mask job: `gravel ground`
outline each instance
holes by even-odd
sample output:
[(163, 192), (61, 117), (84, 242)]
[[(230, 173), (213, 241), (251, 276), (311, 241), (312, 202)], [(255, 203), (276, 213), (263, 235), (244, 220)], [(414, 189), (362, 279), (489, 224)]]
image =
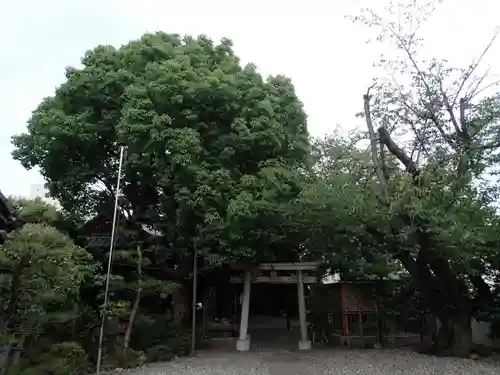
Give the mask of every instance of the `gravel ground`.
[(402, 374), (429, 375), (459, 375), (500, 374), (500, 363), (491, 359), (477, 361), (420, 355), (409, 351), (376, 349), (370, 350), (314, 350), (306, 353), (302, 353), (276, 349), (253, 351), (247, 353), (211, 351), (200, 353), (194, 358), (185, 359), (167, 363), (159, 363), (121, 373), (131, 375), (158, 375), (162, 374), (175, 375), (229, 375), (233, 374), (252, 375), (313, 375), (317, 374), (370, 375)]

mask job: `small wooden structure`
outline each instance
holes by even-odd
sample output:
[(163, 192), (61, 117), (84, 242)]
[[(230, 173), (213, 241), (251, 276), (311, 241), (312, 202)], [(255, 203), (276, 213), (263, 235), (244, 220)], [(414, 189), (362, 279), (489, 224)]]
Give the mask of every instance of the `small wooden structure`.
[(367, 283), (353, 283), (343, 282), (338, 284), (337, 298), (340, 298), (340, 311), (342, 322), (342, 331), (339, 337), (342, 344), (350, 347), (354, 341), (358, 341), (362, 346), (366, 346), (367, 342), (377, 342), (379, 334), (378, 311), (378, 306), (376, 288), (375, 284)]
[(376, 284), (372, 283), (361, 283), (339, 282), (332, 284), (328, 284), (316, 285), (313, 290), (312, 301), (312, 314), (318, 315), (311, 318), (316, 322), (316, 325), (322, 327), (324, 335), (331, 338), (337, 338), (342, 344), (351, 347), (354, 341), (358, 341), (364, 346), (368, 343), (375, 343), (378, 339), (378, 306), (376, 290)]
[[(111, 238), (112, 220), (112, 216), (107, 214), (101, 213), (86, 221), (79, 229), (79, 235), (83, 237), (85, 241), (85, 245), (91, 250), (100, 251), (108, 250), (110, 246)], [(131, 229), (125, 216), (118, 211), (118, 218), (117, 225), (119, 229), (117, 232), (117, 238), (115, 241), (115, 246), (119, 247), (127, 243), (126, 238), (122, 229), (130, 230)]]
[[(364, 347), (372, 346), (376, 343), (384, 343), (388, 341), (395, 345), (396, 341), (406, 343), (420, 340), (419, 326), (411, 330), (407, 321), (401, 321), (395, 316), (387, 315), (386, 311), (381, 311), (380, 303), (383, 296), (380, 289), (382, 281), (340, 281), (332, 284), (317, 285), (313, 288), (311, 302), (312, 315), (311, 320), (316, 323), (314, 329), (321, 329), (320, 333), (328, 338), (338, 342), (342, 345), (350, 347), (354, 345)], [(409, 321), (405, 307), (398, 309), (402, 310), (397, 315)]]

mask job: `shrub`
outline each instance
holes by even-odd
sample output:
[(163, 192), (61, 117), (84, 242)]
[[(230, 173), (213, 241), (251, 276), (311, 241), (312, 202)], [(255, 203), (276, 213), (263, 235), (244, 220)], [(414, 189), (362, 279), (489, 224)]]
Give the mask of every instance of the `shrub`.
[(141, 350), (146, 350), (155, 346), (165, 344), (167, 340), (180, 334), (180, 329), (168, 319), (165, 316), (165, 314), (153, 315), (146, 315), (140, 314), (136, 319), (131, 340), (131, 347)]
[[(166, 361), (178, 357), (189, 355), (191, 351), (191, 330), (183, 329), (175, 325), (163, 315), (142, 315), (137, 318), (131, 344), (135, 349), (144, 350), (148, 361)], [(198, 333), (196, 339), (196, 349), (201, 349), (206, 348), (209, 344), (209, 339), (204, 333)]]
[[(191, 350), (191, 332), (186, 330), (173, 337), (171, 337), (162, 344), (156, 345), (146, 350), (146, 357), (148, 362), (167, 361), (171, 360), (177, 357), (186, 356), (190, 354)], [(209, 338), (203, 334), (198, 334), (196, 340), (196, 349), (201, 349), (206, 348), (209, 344)]]
[(121, 348), (117, 349), (113, 356), (107, 358), (106, 365), (105, 367), (112, 368), (131, 368), (138, 367), (145, 363), (146, 357), (143, 351), (131, 349), (132, 348)]
[(90, 363), (88, 362), (86, 353), (78, 343), (72, 342), (62, 342), (62, 343), (51, 345), (48, 350), (44, 351), (36, 358), (31, 360), (28, 366), (9, 370), (9, 375), (80, 375), (89, 373), (90, 369)]

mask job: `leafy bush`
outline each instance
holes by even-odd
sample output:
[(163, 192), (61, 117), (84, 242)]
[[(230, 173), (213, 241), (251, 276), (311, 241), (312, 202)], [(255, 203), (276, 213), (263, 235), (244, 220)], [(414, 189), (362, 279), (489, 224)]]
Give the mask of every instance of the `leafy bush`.
[(168, 339), (165, 343), (166, 346), (170, 347), (173, 353), (177, 356), (186, 356), (190, 354), (191, 350), (191, 336), (189, 332), (184, 332), (176, 336), (172, 337)]
[(43, 352), (34, 360), (29, 361), (29, 363), (9, 370), (9, 375), (79, 375), (89, 373), (91, 367), (85, 352), (79, 344), (74, 342), (63, 342), (49, 346), (49, 349)]
[(116, 368), (132, 368), (140, 366), (145, 363), (146, 357), (143, 351), (131, 349), (132, 348), (121, 348), (117, 349), (113, 355), (106, 358), (104, 362), (104, 367), (111, 369)]
[[(191, 350), (191, 331), (180, 328), (167, 319), (162, 313), (161, 315), (139, 316), (137, 318), (132, 341), (132, 346), (137, 349), (144, 350), (148, 361), (155, 361), (159, 360), (163, 361), (171, 359), (177, 356), (182, 356), (189, 355)], [(199, 349), (205, 348), (209, 342), (209, 338), (205, 335), (199, 332), (196, 339), (196, 348)]]
[(137, 316), (134, 327), (131, 340), (131, 347), (141, 350), (146, 350), (155, 346), (163, 344), (170, 338), (179, 334), (179, 330), (164, 314), (152, 315), (142, 315)]
[[(177, 336), (169, 338), (164, 344), (156, 345), (146, 350), (147, 361), (149, 362), (168, 361), (180, 356), (186, 356), (190, 354), (191, 350), (191, 331), (185, 331)], [(198, 334), (196, 338), (196, 349), (202, 349), (207, 347), (209, 343), (209, 338), (203, 334)]]

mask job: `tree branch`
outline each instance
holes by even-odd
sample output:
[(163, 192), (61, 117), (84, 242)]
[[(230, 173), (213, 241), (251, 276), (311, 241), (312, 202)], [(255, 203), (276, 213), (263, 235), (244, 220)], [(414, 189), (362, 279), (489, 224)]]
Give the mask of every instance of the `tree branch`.
[(465, 110), (467, 106), (467, 102), (465, 98), (461, 98), (459, 102), (460, 117), (460, 121), (464, 139), (468, 141), (469, 135), (469, 134), (465, 117)]
[(392, 139), (390, 135), (384, 127), (380, 127), (378, 130), (380, 140), (395, 157), (404, 165), (406, 169), (414, 178), (418, 177), (419, 173), (416, 165), (413, 161)]
[(364, 108), (365, 118), (369, 133), (370, 137), (371, 152), (372, 160), (378, 178), (381, 185), (382, 197), (385, 203), (389, 203), (389, 195), (387, 181), (381, 164), (377, 154), (377, 137), (373, 125), (371, 116), (370, 103), (370, 98), (371, 98), (369, 94), (371, 87), (367, 91), (367, 93), (363, 96), (364, 104)]
[(480, 56), (476, 62), (471, 64), (471, 65), (464, 75), (462, 81), (456, 94), (453, 103), (451, 104), (452, 108), (455, 105), (457, 97), (458, 97), (465, 84), (469, 78), (474, 72), (477, 68), (483, 59), (494, 43), (500, 32), (500, 26), (495, 29), (495, 30), (493, 35), (489, 42), (483, 50), (483, 51)]
[(454, 111), (453, 105), (450, 104), (448, 97), (445, 91), (442, 86), (442, 82), (440, 82), (440, 92), (444, 106), (449, 115), (457, 136), (461, 139), (463, 138), (463, 129), (461, 129), (456, 118)]

